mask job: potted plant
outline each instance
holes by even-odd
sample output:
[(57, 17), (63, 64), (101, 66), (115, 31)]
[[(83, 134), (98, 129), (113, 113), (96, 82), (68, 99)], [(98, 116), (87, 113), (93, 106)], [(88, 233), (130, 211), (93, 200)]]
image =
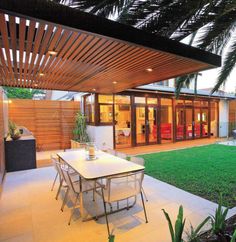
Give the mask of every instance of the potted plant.
[(74, 138), (73, 139), (71, 142), (71, 148), (77, 148), (81, 147), (81, 144), (85, 144), (89, 142), (90, 142), (89, 135), (87, 134), (86, 127), (86, 118), (84, 114), (83, 115), (80, 111), (76, 114), (75, 123), (75, 127), (73, 131)]
[(17, 140), (21, 137), (21, 133), (19, 129), (18, 130), (17, 126), (13, 121), (9, 120), (8, 127), (8, 137), (9, 135), (12, 140)]

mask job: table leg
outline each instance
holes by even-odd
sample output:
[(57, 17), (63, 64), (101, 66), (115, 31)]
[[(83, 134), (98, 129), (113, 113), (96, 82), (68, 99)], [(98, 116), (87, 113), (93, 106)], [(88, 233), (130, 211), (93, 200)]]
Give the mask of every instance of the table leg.
[(85, 219), (84, 209), (83, 200), (83, 192), (82, 181), (81, 176), (79, 180), (80, 184), (80, 211), (82, 219), (83, 222)]

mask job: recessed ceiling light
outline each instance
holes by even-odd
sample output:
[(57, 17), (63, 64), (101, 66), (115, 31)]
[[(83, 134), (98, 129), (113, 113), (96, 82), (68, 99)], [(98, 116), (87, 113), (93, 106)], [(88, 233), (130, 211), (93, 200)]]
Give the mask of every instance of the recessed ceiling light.
[(39, 76), (44, 76), (44, 73), (39, 73)]
[(38, 84), (36, 83), (33, 85), (36, 87), (38, 87)]
[(117, 84), (117, 81), (113, 81), (113, 84)]
[(47, 54), (54, 55), (54, 56), (57, 55), (58, 52), (51, 50), (47, 52), (49, 53)]
[(151, 72), (154, 70), (151, 68), (147, 68), (146, 71)]
[(93, 87), (92, 91), (96, 91), (95, 87), (94, 89)]

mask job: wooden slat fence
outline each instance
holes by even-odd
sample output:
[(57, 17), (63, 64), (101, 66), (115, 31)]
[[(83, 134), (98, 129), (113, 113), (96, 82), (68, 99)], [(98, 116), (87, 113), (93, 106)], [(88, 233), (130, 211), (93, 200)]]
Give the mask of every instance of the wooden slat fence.
[(77, 112), (80, 108), (80, 103), (75, 101), (62, 101), (40, 100), (11, 99), (9, 105), (9, 119), (13, 121), (20, 126), (24, 126), (32, 132), (36, 138), (37, 150), (40, 151), (49, 150), (64, 149), (70, 147), (70, 140), (72, 137), (72, 131), (74, 127), (75, 120), (75, 116)]
[(3, 118), (4, 114), (3, 107), (3, 91), (0, 87), (0, 185), (1, 185), (3, 177), (5, 170), (5, 164), (4, 147), (4, 122)]

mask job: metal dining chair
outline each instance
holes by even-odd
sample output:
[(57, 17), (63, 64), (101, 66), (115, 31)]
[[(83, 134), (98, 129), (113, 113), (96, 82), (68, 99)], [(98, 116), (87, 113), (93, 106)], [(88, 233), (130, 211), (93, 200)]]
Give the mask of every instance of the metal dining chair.
[(120, 158), (125, 159), (127, 160), (127, 156), (128, 158), (127, 154), (120, 152), (116, 152), (116, 156)]
[[(55, 199), (57, 200), (62, 188), (68, 189), (67, 188), (67, 183), (66, 185), (65, 180), (63, 174), (61, 170), (61, 167), (64, 166), (64, 168), (68, 169), (68, 167), (62, 163), (58, 161), (60, 160), (53, 158), (52, 157), (52, 161), (55, 168), (57, 172), (57, 175), (56, 175), (59, 179), (59, 184)], [(72, 179), (73, 183), (79, 181), (79, 176), (78, 174), (74, 172), (70, 172)], [(63, 201), (64, 200), (67, 194), (66, 193), (64, 197)]]
[[(73, 182), (71, 175), (68, 170), (65, 167), (61, 166), (61, 171), (64, 179), (67, 185), (67, 189), (66, 193), (65, 198), (62, 205), (62, 211), (67, 201), (69, 196), (71, 197), (71, 202), (72, 200), (73, 206), (72, 211), (69, 220), (68, 225), (70, 225), (71, 221), (72, 218), (76, 208), (80, 208), (80, 204), (78, 204), (80, 193), (83, 192), (94, 191), (98, 184), (94, 181), (88, 181), (80, 177), (80, 182)], [(96, 200), (94, 200), (95, 204), (96, 215), (97, 217), (97, 205)], [(80, 183), (82, 183), (82, 187), (81, 185)], [(81, 187), (83, 188), (82, 189), (81, 191)]]
[[(100, 190), (96, 190), (97, 193), (102, 197), (103, 201), (105, 216), (107, 227), (107, 228), (109, 239), (111, 235), (109, 226), (107, 210), (106, 205), (121, 201), (126, 200), (133, 197), (136, 199), (137, 195), (139, 195), (140, 194), (146, 222), (147, 224), (148, 222), (143, 196), (142, 189), (142, 183), (144, 175), (144, 171), (137, 171), (139, 172), (135, 172), (117, 176), (112, 176), (107, 178), (107, 182), (106, 185), (100, 184), (101, 188)], [(129, 208), (129, 204), (127, 204), (127, 209)]]
[(55, 186), (55, 184), (57, 180), (59, 175), (56, 165), (55, 161), (58, 161), (59, 163), (58, 157), (56, 155), (52, 154), (51, 156), (51, 160), (54, 168), (55, 168), (56, 172), (55, 179), (54, 177), (53, 183), (51, 189), (52, 192)]
[[(143, 166), (145, 166), (145, 160), (143, 158), (139, 157), (132, 156), (131, 158), (130, 156), (130, 161), (136, 164)], [(142, 187), (142, 191), (144, 195), (146, 201), (148, 201), (146, 194), (143, 188), (143, 185)]]

